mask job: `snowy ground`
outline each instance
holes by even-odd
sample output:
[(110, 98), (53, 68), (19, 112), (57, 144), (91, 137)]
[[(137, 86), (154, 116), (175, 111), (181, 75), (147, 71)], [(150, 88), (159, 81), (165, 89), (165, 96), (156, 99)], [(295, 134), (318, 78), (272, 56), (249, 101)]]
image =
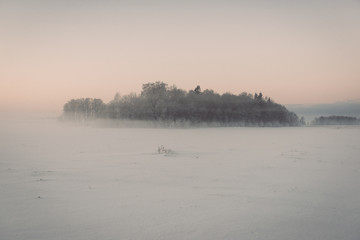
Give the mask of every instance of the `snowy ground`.
[[(9, 121), (2, 120), (0, 128), (0, 240), (42, 240), (65, 239), (79, 240), (138, 239), (215, 239), (338, 240), (360, 240), (360, 127), (254, 128), (151, 129), (147, 128), (103, 128), (72, 126), (47, 120)], [(173, 151), (167, 154), (158, 154), (160, 144)]]

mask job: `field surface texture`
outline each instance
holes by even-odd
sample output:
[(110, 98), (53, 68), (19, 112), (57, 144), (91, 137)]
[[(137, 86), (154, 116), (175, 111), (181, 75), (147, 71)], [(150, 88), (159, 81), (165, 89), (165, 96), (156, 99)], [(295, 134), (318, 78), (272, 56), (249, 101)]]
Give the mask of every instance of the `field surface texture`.
[(188, 239), (317, 240), (360, 240), (360, 127), (355, 127), (238, 128), (163, 129), (159, 128), (105, 128), (86, 126), (76, 126), (49, 120), (4, 121), (0, 127), (0, 240), (56, 240), (71, 239), (75, 240), (162, 239)]

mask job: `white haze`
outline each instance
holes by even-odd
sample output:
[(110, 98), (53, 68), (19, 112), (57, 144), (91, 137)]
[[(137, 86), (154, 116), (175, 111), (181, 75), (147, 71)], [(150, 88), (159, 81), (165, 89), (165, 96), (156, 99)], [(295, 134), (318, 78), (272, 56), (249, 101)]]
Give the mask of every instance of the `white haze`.
[[(0, 127), (0, 239), (12, 240), (23, 239), (32, 240), (74, 239), (78, 240), (139, 239), (220, 239), (333, 240), (360, 240), (360, 194), (359, 127), (247, 128), (201, 128), (179, 129), (145, 128), (105, 128), (86, 126), (76, 126), (45, 119), (39, 119), (10, 121), (2, 120)], [(162, 145), (168, 152), (158, 154), (158, 147)]]
[(360, 118), (360, 100), (351, 100), (353, 101), (338, 102), (330, 104), (316, 104), (308, 105), (296, 104), (292, 104), (286, 105), (286, 108), (291, 111), (296, 113), (299, 116), (303, 116), (307, 122), (311, 122), (315, 118), (322, 116), (329, 116), (333, 115), (344, 116), (348, 116)]

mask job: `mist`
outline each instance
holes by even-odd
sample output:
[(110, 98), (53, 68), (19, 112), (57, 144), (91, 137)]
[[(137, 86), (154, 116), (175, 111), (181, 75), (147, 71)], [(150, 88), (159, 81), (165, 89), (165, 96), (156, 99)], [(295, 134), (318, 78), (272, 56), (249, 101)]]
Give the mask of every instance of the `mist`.
[(287, 104), (286, 106), (289, 110), (293, 111), (300, 116), (304, 116), (307, 122), (313, 121), (316, 117), (327, 116), (333, 116), (331, 115), (343, 116), (360, 117), (360, 100), (353, 100), (351, 101), (346, 101), (333, 103), (323, 104), (310, 104), (306, 105), (302, 104)]
[(47, 118), (1, 118), (0, 123), (0, 213), (0, 238), (9, 240), (22, 239), (46, 240), (51, 239), (209, 239), (327, 239), (331, 240), (344, 239), (357, 240), (359, 236), (360, 211), (358, 206), (360, 195), (356, 184), (360, 181), (358, 157), (360, 153), (358, 145), (359, 126), (284, 127), (280, 128), (236, 127), (198, 127), (166, 128), (135, 121), (124, 122), (119, 125), (107, 125), (103, 122), (64, 122)]
[(360, 210), (360, 172), (359, 124), (345, 125), (360, 118), (360, 102), (343, 102), (358, 97), (360, 86), (360, 4), (359, 0), (279, 1), (202, 1), (125, 0), (119, 1), (77, 1), (11, 0), (0, 3), (0, 240), (80, 240), (141, 239), (268, 240), (360, 240)]

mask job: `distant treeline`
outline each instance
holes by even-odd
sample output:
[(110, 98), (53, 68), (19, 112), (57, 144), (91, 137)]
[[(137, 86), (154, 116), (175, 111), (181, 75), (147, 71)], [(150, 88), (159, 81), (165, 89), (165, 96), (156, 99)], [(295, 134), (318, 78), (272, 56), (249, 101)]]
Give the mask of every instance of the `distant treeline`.
[(322, 117), (315, 118), (313, 122), (311, 123), (314, 125), (359, 125), (360, 123), (360, 117), (358, 120), (356, 117), (344, 116), (326, 116), (328, 117), (320, 116)]
[(194, 90), (186, 91), (162, 82), (156, 82), (143, 84), (141, 95), (133, 94), (122, 96), (116, 94), (113, 100), (106, 105), (101, 99), (94, 99), (90, 98), (82, 99), (73, 99), (64, 105), (63, 119), (82, 121), (92, 119), (103, 118), (129, 120), (146, 120), (170, 122), (211, 123), (216, 122), (224, 125), (235, 126), (239, 125), (244, 126), (296, 126), (304, 124), (304, 118), (299, 119), (295, 113), (289, 111), (283, 106), (262, 95), (262, 93), (249, 94), (244, 92), (238, 95), (227, 93), (221, 95), (211, 90), (206, 90), (202, 91), (199, 85)]

